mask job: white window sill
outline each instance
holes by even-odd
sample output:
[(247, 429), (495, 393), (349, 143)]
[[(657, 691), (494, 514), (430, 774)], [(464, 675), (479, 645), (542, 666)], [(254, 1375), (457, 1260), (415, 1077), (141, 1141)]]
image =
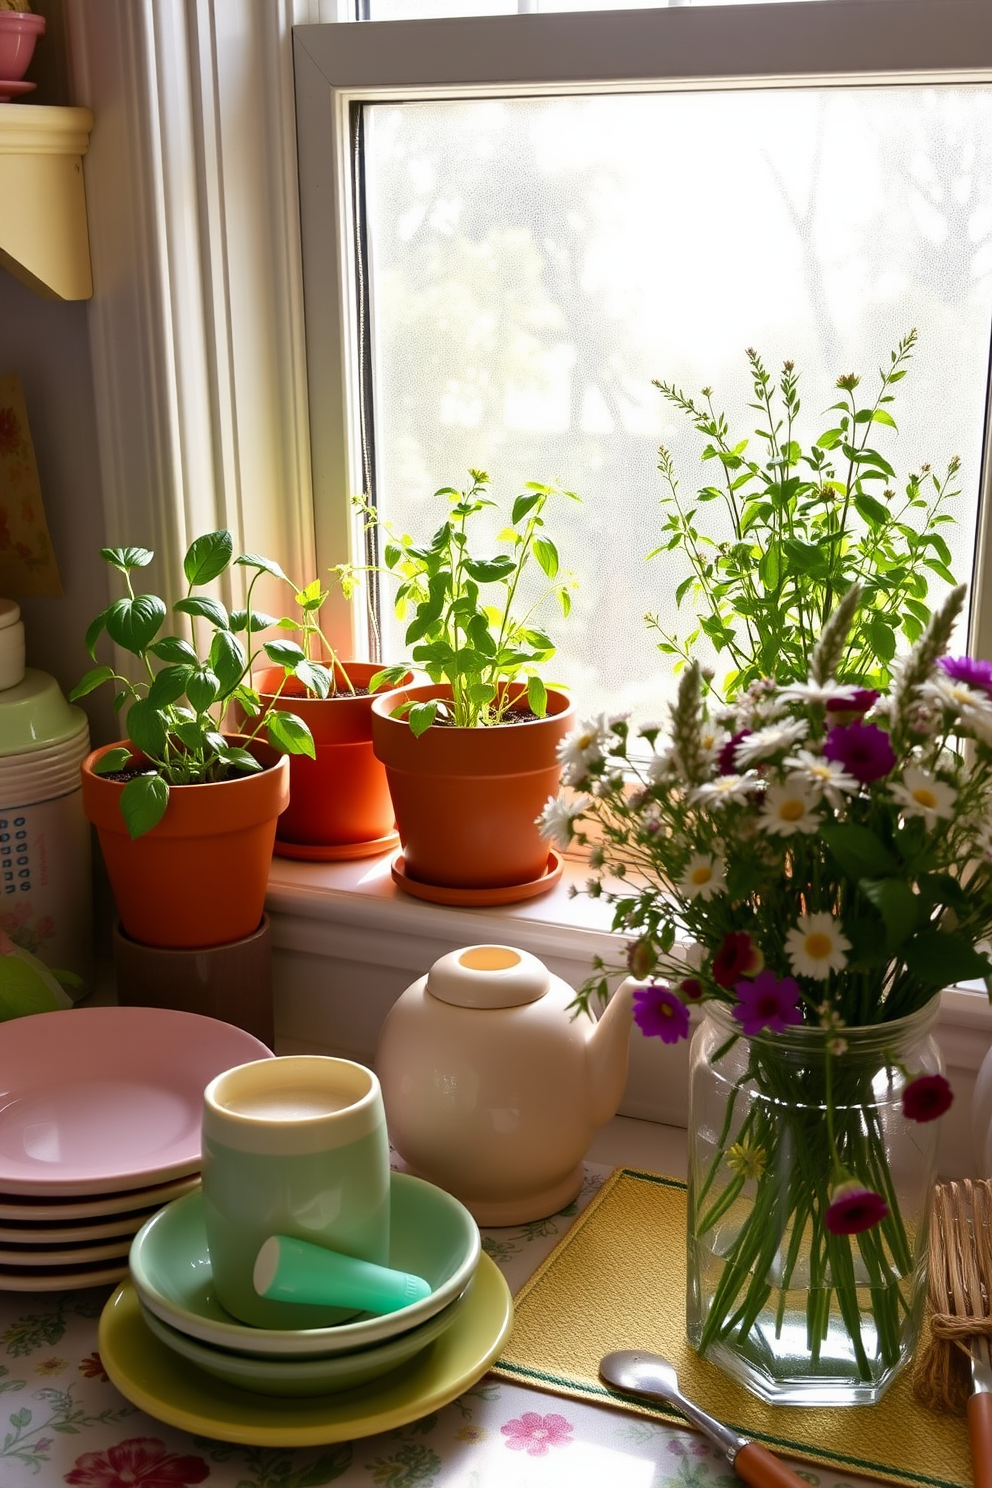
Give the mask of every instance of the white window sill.
[[(609, 932), (610, 907), (582, 894), (570, 898), (568, 886), (582, 887), (588, 875), (581, 863), (566, 861), (560, 884), (536, 899), (508, 906), (469, 909), (437, 905), (413, 898), (393, 884), (387, 856), (349, 862), (317, 864), (274, 858), (266, 905), (272, 921), (277, 1042), (280, 1052), (327, 1051), (373, 1063), (380, 1027), (395, 999), (441, 955), (467, 945), (487, 942), (512, 945), (537, 955), (554, 973), (576, 988), (590, 973), (594, 955), (617, 960), (617, 943)], [(941, 1125), (940, 1170), (947, 1177), (973, 1173), (970, 1111), (975, 1075), (992, 1039), (992, 1011), (983, 989), (950, 988), (943, 993), (937, 1034), (956, 1099)], [(635, 1028), (631, 1035), (629, 1077), (619, 1115), (649, 1129), (640, 1135), (648, 1153), (658, 1137), (658, 1127), (685, 1128), (687, 1117), (687, 1044), (671, 1046), (643, 1038)], [(645, 1155), (644, 1165), (676, 1173), (666, 1149), (653, 1161)], [(591, 1160), (609, 1161), (593, 1147)]]

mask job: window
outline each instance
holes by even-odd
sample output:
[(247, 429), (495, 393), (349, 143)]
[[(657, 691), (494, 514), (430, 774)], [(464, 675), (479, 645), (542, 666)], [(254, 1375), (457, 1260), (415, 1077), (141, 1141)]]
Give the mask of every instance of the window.
[[(675, 620), (673, 561), (644, 561), (660, 529), (657, 444), (671, 446), (687, 494), (703, 483), (698, 436), (665, 405), (652, 378), (697, 391), (708, 383), (741, 436), (754, 428), (744, 348), (754, 344), (774, 373), (787, 357), (800, 366), (806, 440), (825, 430), (837, 374), (859, 369), (867, 382), (910, 326), (919, 329), (918, 351), (895, 408), (903, 433), (884, 448), (900, 474), (961, 455), (963, 481), (949, 537), (957, 576), (969, 578), (979, 538), (992, 295), (992, 26), (978, 4), (903, 5), (902, 0), (823, 1), (782, 11), (770, 5), (302, 28), (296, 31), (304, 254), (317, 508), (371, 484), (384, 517), (425, 536), (437, 522), (434, 487), (458, 483), (470, 464), (491, 470), (496, 492), (511, 497), (524, 479), (558, 479), (584, 497), (559, 545), (580, 580), (568, 625), (558, 625), (559, 671), (584, 709), (627, 707), (656, 712), (671, 673), (641, 617), (650, 609), (685, 633), (690, 615)], [(395, 656), (402, 642), (383, 595), (384, 649)], [(986, 629), (978, 588), (972, 627)], [(332, 369), (344, 341), (344, 383)]]

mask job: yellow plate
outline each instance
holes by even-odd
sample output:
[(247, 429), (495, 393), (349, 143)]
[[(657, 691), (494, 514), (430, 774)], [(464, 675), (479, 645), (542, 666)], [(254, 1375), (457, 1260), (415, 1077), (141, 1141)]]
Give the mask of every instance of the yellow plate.
[(100, 1319), (98, 1345), (104, 1368), (122, 1395), (152, 1417), (190, 1433), (241, 1444), (268, 1447), (305, 1447), (369, 1436), (402, 1426), (450, 1403), (485, 1374), (507, 1338), (512, 1322), (512, 1301), (506, 1282), (493, 1261), (484, 1253), (456, 1321), (417, 1361), (380, 1379), (346, 1393), (314, 1398), (288, 1399), (243, 1391), (204, 1373), (159, 1342), (145, 1325), (133, 1286), (125, 1281), (109, 1300)]

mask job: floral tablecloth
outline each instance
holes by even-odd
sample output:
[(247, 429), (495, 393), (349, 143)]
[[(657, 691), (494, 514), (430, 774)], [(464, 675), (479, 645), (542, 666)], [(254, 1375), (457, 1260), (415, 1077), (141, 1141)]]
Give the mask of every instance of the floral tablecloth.
[[(0, 1488), (70, 1484), (86, 1488), (312, 1488), (331, 1483), (388, 1488), (716, 1488), (734, 1488), (740, 1481), (720, 1456), (694, 1433), (486, 1378), (447, 1408), (387, 1434), (323, 1447), (293, 1450), (239, 1446), (189, 1435), (158, 1422), (129, 1404), (108, 1380), (96, 1350), (97, 1322), (111, 1287), (66, 1293), (0, 1293)], [(589, 1163), (584, 1189), (577, 1202), (552, 1218), (519, 1227), (484, 1231), (484, 1245), (515, 1291), (555, 1245), (609, 1172)], [(827, 1472), (798, 1469), (815, 1488), (841, 1488), (852, 1480)]]

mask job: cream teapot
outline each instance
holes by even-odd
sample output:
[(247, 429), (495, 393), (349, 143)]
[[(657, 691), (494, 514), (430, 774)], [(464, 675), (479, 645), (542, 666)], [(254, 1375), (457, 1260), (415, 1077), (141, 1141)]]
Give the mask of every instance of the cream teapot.
[(569, 1010), (574, 990), (529, 953), (500, 945), (476, 945), (446, 954), (404, 992), (385, 1019), (375, 1059), (391, 1141), (411, 1170), (457, 1196), (483, 1225), (517, 1224), (552, 1214), (575, 1198), (583, 1181), (582, 1159), (595, 1132), (615, 1115), (626, 1081), (633, 982), (623, 983), (599, 1019)]

